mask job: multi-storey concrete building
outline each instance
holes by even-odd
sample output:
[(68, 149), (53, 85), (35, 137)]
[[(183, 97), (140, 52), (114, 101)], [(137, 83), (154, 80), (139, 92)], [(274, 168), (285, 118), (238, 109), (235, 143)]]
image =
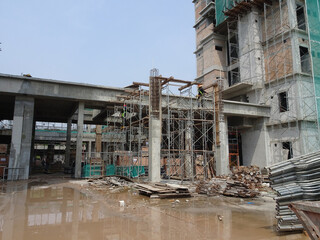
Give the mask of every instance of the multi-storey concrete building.
[[(231, 165), (256, 165), (263, 167), (274, 163), (319, 149), (318, 103), (319, 89), (319, 59), (320, 55), (319, 46), (319, 0), (246, 0), (242, 1), (222, 0), (194, 0), (196, 22), (194, 26), (196, 33), (197, 81), (203, 84), (207, 91), (212, 91), (212, 85), (219, 85), (219, 108), (217, 112), (219, 122), (216, 127), (219, 133), (220, 142), (217, 147), (216, 162), (218, 173), (226, 173)], [(234, 108), (229, 111), (224, 108), (224, 103), (234, 102)], [(258, 113), (263, 110), (269, 110), (267, 118)]]

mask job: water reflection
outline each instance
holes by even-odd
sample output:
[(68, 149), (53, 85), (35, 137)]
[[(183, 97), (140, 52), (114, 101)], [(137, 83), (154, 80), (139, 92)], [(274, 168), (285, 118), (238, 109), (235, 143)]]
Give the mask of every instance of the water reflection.
[[(41, 183), (24, 184), (8, 183), (0, 195), (0, 239), (12, 240), (21, 239), (31, 240), (42, 239), (126, 239), (249, 239), (304, 239), (303, 235), (293, 235), (286, 237), (276, 236), (272, 229), (275, 214), (271, 211), (257, 211), (250, 209), (238, 200), (228, 202), (213, 198), (193, 199), (186, 201), (182, 199), (179, 203), (175, 203), (170, 200), (153, 200), (128, 192), (107, 194), (104, 201), (98, 201), (95, 197), (87, 196), (72, 188), (60, 186), (51, 186)], [(125, 200), (127, 206), (123, 209), (119, 208), (118, 201)], [(223, 219), (217, 218), (219, 214)], [(242, 204), (243, 208), (238, 207)]]

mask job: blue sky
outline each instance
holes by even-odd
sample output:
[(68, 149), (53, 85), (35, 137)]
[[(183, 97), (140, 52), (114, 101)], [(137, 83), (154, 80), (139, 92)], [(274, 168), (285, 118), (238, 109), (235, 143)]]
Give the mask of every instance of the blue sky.
[(163, 76), (173, 76), (180, 79), (193, 80), (196, 74), (195, 57), (193, 53), (195, 49), (194, 14), (192, 0), (61, 0), (0, 0), (0, 39), (2, 51), (0, 53), (0, 72), (10, 74), (18, 75), (29, 72), (32, 76), (60, 80), (96, 84), (101, 85), (123, 87), (130, 84), (134, 81), (148, 82), (149, 70), (154, 67), (158, 68)]

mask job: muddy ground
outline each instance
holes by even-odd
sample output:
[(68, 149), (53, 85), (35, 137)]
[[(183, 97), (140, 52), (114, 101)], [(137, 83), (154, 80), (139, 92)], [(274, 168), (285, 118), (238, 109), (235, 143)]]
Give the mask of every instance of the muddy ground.
[[(124, 187), (116, 188), (107, 186), (100, 188), (90, 187), (86, 180), (75, 180), (67, 178), (39, 175), (27, 181), (1, 183), (0, 206), (0, 239), (14, 240), (21, 239), (31, 240), (44, 239), (96, 239), (110, 240), (127, 239), (220, 239), (237, 239), (241, 240), (260, 239), (276, 240), (289, 239), (309, 239), (303, 233), (284, 235), (278, 235), (275, 231), (275, 203), (270, 193), (264, 193), (261, 197), (254, 199), (244, 199), (219, 196), (210, 197), (199, 195), (191, 198), (181, 199), (152, 199), (139, 195), (137, 190)], [(120, 208), (119, 201), (125, 201), (125, 206)]]

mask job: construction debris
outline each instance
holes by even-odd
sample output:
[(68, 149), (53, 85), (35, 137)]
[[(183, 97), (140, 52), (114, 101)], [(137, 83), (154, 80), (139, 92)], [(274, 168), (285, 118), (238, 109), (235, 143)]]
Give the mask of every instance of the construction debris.
[(232, 172), (231, 178), (235, 181), (241, 182), (242, 183), (246, 185), (249, 189), (253, 189), (253, 190), (262, 188), (263, 178), (260, 171), (259, 167), (255, 166), (240, 166), (233, 169)]
[(294, 202), (303, 200), (306, 201), (320, 201), (320, 159), (319, 157), (320, 151), (294, 158), (278, 163), (267, 168), (269, 172), (269, 176), (271, 183), (271, 187), (276, 191), (278, 196), (275, 199), (277, 204), (276, 208), (277, 212), (276, 217), (278, 221), (277, 228), (278, 231), (292, 231), (303, 230), (302, 224), (293, 211), (289, 209), (289, 204)]
[(90, 185), (98, 188), (107, 186), (116, 187), (132, 187), (138, 190), (139, 194), (147, 196), (151, 198), (176, 198), (191, 197), (191, 193), (189, 191), (188, 187), (183, 186), (175, 184), (171, 184), (167, 183), (167, 184), (162, 183), (150, 184), (145, 184), (135, 183), (131, 180), (125, 177), (121, 176), (107, 176), (103, 177), (90, 179), (88, 181)]
[(138, 189), (140, 194), (143, 195), (147, 196), (151, 198), (162, 198), (160, 199), (167, 198), (178, 198), (191, 197), (191, 195), (187, 187), (179, 185), (173, 184), (165, 184), (158, 183), (154, 184), (135, 184), (134, 188)]
[(128, 186), (132, 186), (134, 183), (130, 179), (120, 176), (105, 176), (107, 177), (93, 178), (88, 180), (89, 184), (90, 185), (96, 187), (111, 186), (121, 187)]
[(197, 186), (197, 192), (201, 194), (205, 194), (210, 196), (215, 195), (222, 195), (236, 197), (247, 198), (251, 198), (255, 197), (259, 195), (259, 190), (262, 186), (262, 176), (258, 167), (254, 166), (247, 167), (241, 166), (233, 170), (231, 175), (212, 179), (208, 182), (201, 181)]

